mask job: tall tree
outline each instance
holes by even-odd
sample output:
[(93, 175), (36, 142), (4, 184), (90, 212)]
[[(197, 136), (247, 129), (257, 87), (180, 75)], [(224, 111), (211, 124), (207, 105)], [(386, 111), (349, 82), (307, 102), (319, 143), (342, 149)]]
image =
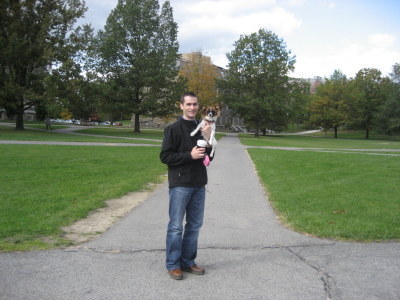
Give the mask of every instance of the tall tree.
[(78, 62), (68, 58), (60, 67), (52, 71), (52, 75), (46, 78), (45, 83), (46, 91), (44, 95), (44, 102), (47, 108), (48, 114), (53, 115), (55, 114), (51, 112), (51, 108), (56, 104), (63, 108), (67, 108), (76, 118), (86, 117), (89, 112), (91, 104), (90, 98), (91, 92), (89, 92), (90, 85), (90, 81), (82, 75), (82, 70), (81, 66)]
[(117, 5), (108, 18), (104, 30), (99, 31), (97, 38), (98, 48), (98, 61), (97, 70), (106, 81), (114, 81), (113, 86), (118, 86), (117, 94), (127, 105), (129, 111), (135, 114), (134, 131), (140, 132), (140, 115), (156, 116), (164, 113), (173, 107), (181, 90), (177, 91), (178, 82), (176, 79), (179, 73), (175, 63), (178, 58), (177, 25), (173, 19), (173, 12), (168, 0), (164, 3), (161, 9), (157, 0), (119, 0)]
[(179, 74), (187, 79), (188, 90), (195, 92), (201, 100), (201, 103), (205, 105), (211, 105), (216, 103), (217, 99), (217, 93), (216, 80), (220, 75), (217, 67), (212, 64), (211, 58), (206, 56), (200, 51), (196, 51), (188, 54), (182, 57), (182, 66), (179, 72)]
[(26, 110), (46, 99), (45, 95), (46, 87), (45, 81), (48, 76), (55, 74), (57, 69), (63, 66), (65, 62), (69, 61), (76, 65), (76, 59), (83, 48), (91, 31), (90, 26), (72, 28), (76, 21), (83, 16), (86, 9), (84, 1), (74, 0), (9, 0), (11, 1), (0, 1), (0, 106), (6, 109), (8, 113), (16, 116), (16, 129), (24, 129), (23, 115)]
[(352, 121), (362, 127), (366, 133), (365, 138), (368, 139), (370, 131), (373, 127), (375, 117), (379, 107), (385, 102), (385, 95), (382, 88), (383, 84), (381, 73), (378, 69), (374, 69), (364, 68), (359, 71), (352, 83), (354, 95), (349, 102), (350, 110)]
[(380, 106), (376, 115), (376, 120), (375, 124), (378, 131), (382, 132), (388, 135), (396, 134), (400, 133), (400, 64), (396, 63), (392, 68), (392, 72), (389, 78), (384, 78), (383, 90), (387, 98), (385, 102)]
[(288, 116), (288, 121), (294, 124), (303, 124), (308, 118), (308, 111), (307, 109), (311, 100), (310, 87), (311, 86), (310, 82), (304, 79), (295, 79), (291, 81), (291, 87), (287, 114)]
[(99, 113), (103, 116), (108, 115), (108, 118), (106, 119), (112, 123), (115, 121), (116, 116), (121, 116), (127, 109), (127, 104), (123, 101), (123, 97), (120, 97), (119, 92), (120, 87), (117, 81), (109, 80), (100, 80), (96, 82), (96, 87), (95, 91), (97, 98), (97, 108)]
[(234, 43), (235, 49), (226, 55), (229, 61), (229, 70), (226, 77), (222, 80), (218, 80), (218, 86), (223, 89), (223, 101), (238, 115), (243, 118), (246, 124), (255, 127), (255, 136), (259, 137), (259, 130), (263, 128), (276, 129), (281, 129), (287, 125), (288, 120), (287, 116), (288, 112), (289, 94), (291, 88), (288, 75), (288, 72), (294, 70), (295, 56), (290, 56), (291, 52), (286, 49), (286, 45), (283, 40), (273, 33), (264, 29), (260, 29), (257, 33), (253, 33), (249, 35), (242, 35), (239, 40)]
[(335, 70), (329, 79), (326, 79), (325, 83), (317, 87), (316, 93), (312, 97), (312, 101), (309, 108), (311, 113), (309, 122), (313, 126), (319, 126), (323, 128), (325, 132), (329, 129), (333, 127), (335, 139), (338, 137), (338, 130), (339, 126), (345, 124), (347, 117), (348, 108), (347, 103), (347, 87), (348, 81), (345, 75), (340, 70)]

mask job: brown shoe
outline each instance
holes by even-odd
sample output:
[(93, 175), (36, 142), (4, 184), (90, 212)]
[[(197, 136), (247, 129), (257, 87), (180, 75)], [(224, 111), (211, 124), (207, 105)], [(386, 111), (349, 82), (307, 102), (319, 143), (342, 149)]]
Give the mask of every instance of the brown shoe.
[(168, 273), (172, 279), (179, 280), (181, 280), (183, 278), (183, 274), (181, 269), (177, 268), (179, 269), (169, 270)]
[(205, 273), (205, 269), (204, 269), (200, 267), (195, 264), (187, 268), (182, 268), (182, 271), (188, 272), (196, 275), (203, 275)]

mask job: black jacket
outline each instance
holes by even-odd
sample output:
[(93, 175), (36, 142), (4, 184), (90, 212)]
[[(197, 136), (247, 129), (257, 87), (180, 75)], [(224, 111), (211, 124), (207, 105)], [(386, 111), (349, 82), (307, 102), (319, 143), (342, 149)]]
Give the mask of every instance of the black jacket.
[[(160, 161), (168, 165), (168, 174), (169, 186), (170, 188), (178, 186), (185, 187), (198, 187), (206, 185), (208, 180), (206, 167), (204, 165), (202, 159), (194, 160), (191, 156), (191, 151), (197, 144), (197, 140), (203, 139), (200, 130), (195, 136), (191, 137), (190, 134), (197, 126), (196, 121), (189, 121), (182, 118), (176, 122), (167, 127), (164, 132), (164, 137), (160, 154)], [(210, 154), (212, 148), (206, 148), (207, 153)]]

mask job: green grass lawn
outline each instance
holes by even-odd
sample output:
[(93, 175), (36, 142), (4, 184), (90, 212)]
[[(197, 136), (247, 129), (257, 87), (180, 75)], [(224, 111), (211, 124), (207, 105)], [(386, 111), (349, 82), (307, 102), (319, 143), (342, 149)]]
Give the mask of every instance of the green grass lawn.
[[(359, 130), (339, 130), (338, 133), (338, 139), (365, 139), (365, 131)], [(384, 135), (377, 132), (373, 130), (371, 130), (369, 136), (370, 140), (378, 140), (391, 141), (389, 140), (396, 141), (400, 141), (400, 136), (397, 135), (391, 136)], [(312, 136), (328, 138), (334, 138), (334, 131), (332, 130), (328, 130), (326, 135), (324, 131), (315, 132), (308, 135)]]
[(74, 131), (78, 133), (88, 134), (101, 135), (105, 136), (110, 135), (118, 137), (131, 138), (154, 139), (162, 141), (163, 137), (163, 130), (152, 130), (142, 129), (140, 133), (135, 133), (132, 128), (114, 128), (116, 127), (106, 128), (102, 127), (98, 128), (93, 128), (83, 129)]
[[(149, 139), (159, 140), (161, 142), (163, 138), (163, 130), (158, 130), (142, 129), (140, 133), (135, 133), (132, 128), (114, 128), (116, 127), (107, 128), (101, 127), (103, 128), (91, 128), (74, 131), (78, 133), (89, 134), (105, 136), (110, 135), (118, 137), (128, 138)], [(220, 133), (216, 133), (216, 138), (217, 140), (223, 137), (226, 134)]]
[[(31, 130), (27, 129), (22, 131), (18, 131), (11, 127), (0, 126), (0, 140), (9, 140), (32, 141), (54, 141), (77, 142), (92, 142), (115, 143), (134, 143), (161, 144), (163, 133), (162, 131), (156, 132), (158, 133), (149, 135), (145, 133), (134, 134), (132, 129), (131, 133), (119, 134), (119, 129), (110, 130), (106, 128), (89, 129), (81, 130), (74, 131), (74, 132), (87, 134), (100, 135), (98, 136), (89, 136), (61, 133), (57, 132), (57, 127), (53, 127), (53, 130)], [(33, 125), (34, 128), (45, 129), (45, 125)], [(160, 141), (143, 141), (142, 138), (158, 140)], [(118, 138), (112, 138), (104, 137), (104, 135), (113, 136)], [(65, 126), (61, 126), (59, 127), (65, 128)]]
[[(163, 134), (163, 130), (142, 130), (142, 134), (133, 133), (133, 129), (109, 128), (98, 127), (80, 130), (81, 133), (98, 135), (98, 137), (59, 133), (55, 130), (32, 130), (17, 131), (12, 127), (0, 126), (0, 140), (46, 141), (123, 143), (124, 142), (135, 143), (135, 140), (126, 138), (138, 138), (137, 143), (143, 143), (142, 139), (153, 139), (157, 141), (145, 141), (145, 143), (155, 144), (155, 147), (116, 147), (82, 146), (30, 145), (0, 145), (0, 164), (2, 168), (0, 175), (0, 251), (22, 251), (44, 249), (66, 245), (71, 242), (61, 239), (62, 233), (60, 228), (86, 216), (91, 210), (104, 206), (105, 201), (146, 187), (148, 183), (159, 182), (162, 174), (164, 176), (168, 168), (159, 161), (159, 153)], [(41, 129), (45, 129), (44, 125), (32, 123), (26, 126)], [(103, 135), (114, 136), (119, 138), (108, 138)]]
[(135, 191), (146, 187), (147, 183), (160, 181), (160, 175), (166, 174), (166, 168), (159, 160), (159, 147), (113, 147), (34, 145), (0, 145), (0, 164), (2, 168), (0, 176), (0, 251), (44, 249), (56, 245), (62, 245), (68, 242), (59, 238), (62, 234), (60, 228), (86, 216), (90, 211), (103, 206), (106, 200), (124, 195), (131, 191)]
[[(60, 228), (86, 216), (90, 211), (103, 206), (106, 200), (124, 195), (129, 192), (145, 188), (147, 183), (161, 181), (160, 176), (166, 174), (166, 166), (159, 162), (159, 147), (110, 147), (88, 146), (22, 145), (0, 145), (0, 163), (2, 167), (0, 174), (0, 251), (25, 251), (50, 248), (66, 245), (70, 242), (61, 238), (63, 234)], [(400, 238), (400, 194), (399, 183), (400, 158), (396, 156), (377, 156), (358, 153), (325, 153), (256, 149), (248, 149), (261, 179), (265, 184), (272, 203), (283, 221), (295, 230), (323, 237), (357, 241), (384, 240), (396, 240)], [(158, 139), (155, 144), (160, 145), (164, 133), (160, 130), (144, 130), (139, 134), (134, 134), (132, 129), (99, 127), (85, 129), (80, 133), (94, 134), (99, 136), (83, 136), (36, 130), (16, 131), (12, 128), (0, 126), (0, 140), (104, 142), (109, 143), (136, 141), (127, 137)], [(368, 141), (359, 139), (338, 139), (296, 136), (253, 137), (245, 135), (240, 139), (246, 145), (347, 149), (386, 149), (393, 150), (400, 149), (400, 143), (395, 140), (388, 141), (377, 139)], [(115, 140), (104, 135), (118, 136)], [(41, 128), (40, 124), (29, 124)]]
[(384, 140), (383, 138), (369, 139), (358, 139), (344, 138), (338, 139), (313, 136), (289, 135), (277, 135), (261, 136), (255, 139), (253, 135), (241, 134), (240, 136), (242, 144), (249, 146), (259, 146), (282, 147), (293, 147), (316, 148), (345, 149), (377, 149), (400, 150), (400, 137), (396, 138), (390, 138), (393, 140)]
[[(361, 153), (323, 153), (304, 151), (289, 151), (249, 148), (248, 152), (256, 166), (257, 171), (269, 195), (270, 200), (284, 224), (297, 231), (321, 237), (355, 241), (371, 241), (400, 240), (400, 156), (387, 156), (369, 155)], [(295, 136), (277, 136), (258, 139), (247, 137), (241, 138), (242, 142), (248, 145), (269, 146), (346, 148), (369, 149), (378, 148), (377, 141), (343, 140), (332, 140)], [(400, 149), (400, 142), (385, 142), (381, 147), (387, 149)]]

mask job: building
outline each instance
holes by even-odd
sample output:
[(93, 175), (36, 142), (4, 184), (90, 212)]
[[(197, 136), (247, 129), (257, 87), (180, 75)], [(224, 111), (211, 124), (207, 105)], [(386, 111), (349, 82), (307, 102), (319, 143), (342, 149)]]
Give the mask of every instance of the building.
[[(27, 121), (32, 121), (36, 120), (36, 114), (35, 107), (28, 108), (30, 109), (25, 110), (24, 115), (24, 120)], [(12, 119), (15, 120), (15, 116), (14, 118), (8, 118), (7, 114), (5, 110), (5, 109), (0, 108), (0, 120), (8, 120)]]
[(311, 84), (310, 89), (310, 93), (315, 95), (317, 87), (325, 82), (325, 81), (322, 77), (318, 76), (314, 76), (314, 78), (311, 78), (307, 79), (310, 84)]

